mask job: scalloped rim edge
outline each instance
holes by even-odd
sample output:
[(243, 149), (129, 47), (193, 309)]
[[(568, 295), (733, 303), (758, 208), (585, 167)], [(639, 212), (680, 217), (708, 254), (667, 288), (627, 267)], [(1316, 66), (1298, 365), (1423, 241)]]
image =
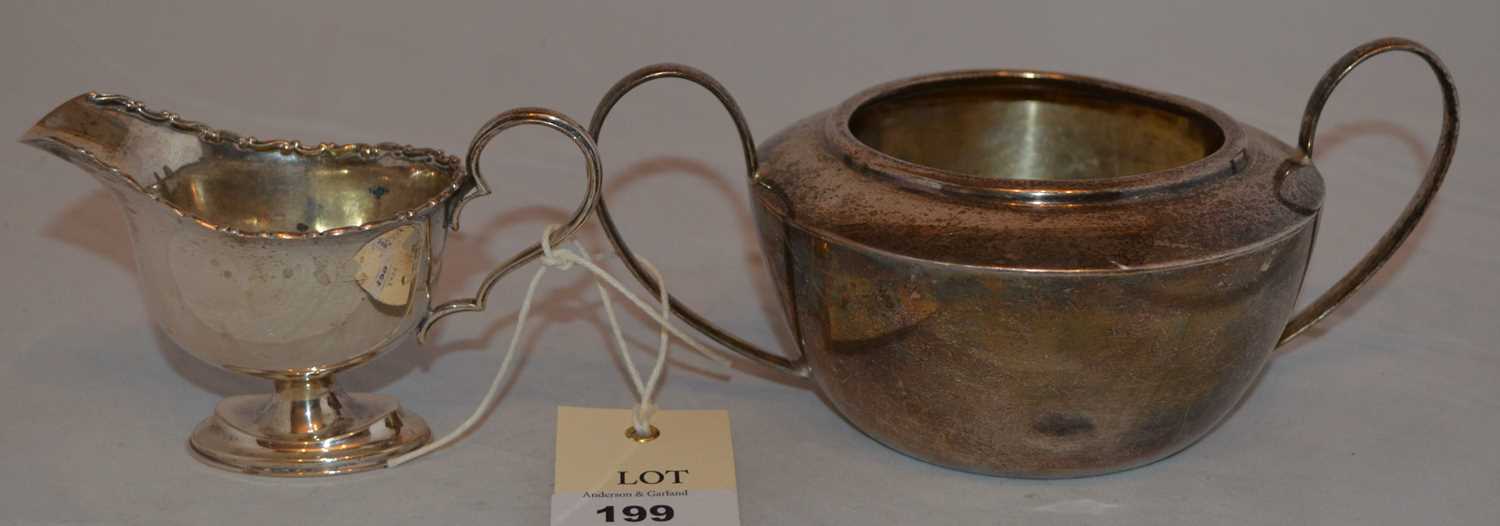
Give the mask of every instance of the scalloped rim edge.
[(212, 144), (229, 144), (243, 151), (259, 153), (274, 152), (311, 158), (324, 156), (334, 158), (354, 156), (363, 159), (393, 158), (455, 174), (452, 182), (440, 192), (421, 204), (384, 218), (356, 225), (317, 231), (275, 231), (253, 232), (220, 225), (180, 208), (157, 193), (149, 192), (132, 176), (104, 162), (86, 150), (73, 148), (101, 168), (129, 182), (133, 187), (178, 215), (212, 231), (239, 237), (283, 240), (331, 237), (379, 229), (388, 225), (409, 223), (416, 217), (427, 215), (447, 204), (471, 179), (459, 158), (437, 149), (410, 146), (392, 142), (339, 144), (335, 143), (319, 143), (314, 146), (305, 146), (301, 141), (282, 139), (262, 140), (211, 127), (203, 123), (183, 119), (173, 112), (152, 110), (139, 101), (126, 96), (91, 91), (86, 95), (89, 102), (105, 108), (122, 112), (154, 125), (171, 127), (175, 131), (195, 134), (201, 142)]

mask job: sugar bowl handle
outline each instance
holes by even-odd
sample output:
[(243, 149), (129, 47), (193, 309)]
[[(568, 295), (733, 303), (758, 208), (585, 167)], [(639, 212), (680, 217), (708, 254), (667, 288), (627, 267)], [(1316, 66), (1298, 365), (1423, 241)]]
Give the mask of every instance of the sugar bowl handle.
[[(598, 141), (608, 113), (625, 94), (642, 84), (659, 78), (681, 78), (697, 84), (711, 92), (727, 110), (738, 132), (744, 156), (747, 174), (754, 181), (758, 172), (757, 156), (752, 134), (738, 105), (722, 84), (701, 70), (681, 64), (663, 63), (644, 67), (631, 73), (616, 83), (596, 106), (589, 129), (593, 141)], [(766, 351), (722, 329), (689, 308), (676, 298), (669, 296), (671, 311), (697, 330), (741, 356), (771, 369), (794, 377), (805, 378), (811, 374), (803, 355), (793, 359)], [(655, 295), (660, 295), (659, 285), (628, 246), (602, 199), (597, 205), (597, 213), (608, 238), (634, 276)]]
[[(584, 198), (565, 225), (555, 230), (548, 241), (555, 246), (570, 237), (586, 221), (599, 199), (602, 169), (596, 146), (581, 124), (562, 114), (543, 108), (517, 108), (500, 114), (489, 121), (476, 133), (466, 153), (465, 168), (473, 184), (456, 202), (451, 210), (450, 224), (454, 230), (458, 230), (460, 213), (468, 202), (492, 193), (481, 173), (480, 162), (482, 153), (491, 140), (504, 130), (523, 125), (539, 125), (556, 130), (567, 136), (576, 144), (586, 161), (587, 184)], [(543, 255), (541, 243), (535, 243), (501, 264), (485, 277), (474, 296), (447, 302), (432, 308), (418, 331), (418, 341), (425, 343), (432, 328), (438, 320), (455, 313), (483, 310), (490, 290), (497, 281), (512, 271)]]
[(1339, 281), (1291, 319), (1281, 336), (1277, 345), (1283, 345), (1325, 317), (1372, 277), (1391, 257), (1414, 229), (1430, 204), (1446, 175), (1454, 154), (1459, 126), (1459, 102), (1450, 72), (1439, 58), (1428, 48), (1416, 42), (1401, 38), (1383, 38), (1362, 45), (1350, 51), (1333, 64), (1316, 86), (1307, 104), (1302, 120), (1298, 143), (1301, 156), (1294, 163), (1311, 164), (1317, 125), (1325, 104), (1339, 82), (1356, 67), (1367, 59), (1390, 51), (1406, 51), (1419, 56), (1430, 66), (1438, 80), (1443, 98), (1443, 122), (1436, 150), (1422, 182), (1404, 210), (1371, 250)]

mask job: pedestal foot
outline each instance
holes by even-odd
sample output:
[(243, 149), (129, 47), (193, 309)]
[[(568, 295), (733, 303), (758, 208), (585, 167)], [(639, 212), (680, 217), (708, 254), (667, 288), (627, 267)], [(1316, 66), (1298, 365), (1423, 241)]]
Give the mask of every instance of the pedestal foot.
[(202, 422), (192, 433), (189, 444), (196, 457), (210, 465), (227, 470), (258, 475), (292, 477), (324, 476), (364, 471), (384, 467), (387, 459), (425, 445), (431, 438), (430, 430), (422, 419), (401, 409), (395, 398), (376, 394), (347, 394), (333, 386), (331, 377), (308, 380), (277, 380), (275, 395), (249, 395), (226, 398), (218, 404), (214, 415)]

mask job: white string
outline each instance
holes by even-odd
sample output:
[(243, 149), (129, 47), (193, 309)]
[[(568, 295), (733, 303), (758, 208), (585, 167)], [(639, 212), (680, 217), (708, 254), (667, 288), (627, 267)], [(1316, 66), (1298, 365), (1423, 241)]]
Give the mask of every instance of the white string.
[[(550, 268), (566, 271), (576, 264), (592, 272), (619, 351), (639, 401), (633, 408), (633, 423), (638, 436), (649, 435), (651, 417), (657, 409), (652, 401), (658, 384), (664, 370), (672, 336), (676, 336), (697, 352), (724, 367), (729, 367), (728, 359), (710, 352), (696, 340), (670, 324), (671, 312), (666, 283), (654, 265), (642, 258), (637, 259), (652, 275), (658, 285), (660, 312), (656, 312), (609, 273), (593, 263), (589, 254), (582, 244), (574, 241), (577, 251), (551, 246), (550, 239), (557, 225), (550, 225), (544, 229), (542, 236), (543, 255), (540, 259), (542, 265), (532, 277), (518, 313), (516, 326), (500, 368), (480, 404), (468, 419), (448, 434), (418, 449), (389, 459), (386, 466), (395, 467), (442, 448), (465, 435), (491, 411), (507, 376), (520, 340), (538, 284)], [(660, 333), (657, 358), (647, 381), (643, 382), (630, 356), (605, 283), (615, 289), (660, 324)]]

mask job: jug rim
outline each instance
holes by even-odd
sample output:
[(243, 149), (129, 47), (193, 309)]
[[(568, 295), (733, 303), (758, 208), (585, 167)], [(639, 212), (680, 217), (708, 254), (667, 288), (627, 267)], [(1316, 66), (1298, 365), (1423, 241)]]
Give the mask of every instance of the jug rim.
[[(1057, 72), (1019, 69), (967, 69), (925, 74), (880, 84), (857, 93), (834, 108), (832, 118), (825, 120), (824, 137), (836, 148), (845, 153), (846, 162), (869, 173), (881, 175), (905, 187), (922, 191), (998, 198), (1034, 204), (1096, 202), (1143, 195), (1208, 180), (1238, 171), (1246, 161), (1246, 133), (1235, 119), (1207, 104), (1191, 99), (1088, 76)], [(1120, 176), (1082, 179), (1043, 179), (987, 178), (902, 159), (873, 146), (856, 136), (852, 123), (857, 112), (879, 102), (921, 90), (945, 85), (980, 84), (984, 83), (1011, 84), (1055, 90), (1069, 90), (1126, 99), (1130, 103), (1176, 113), (1212, 125), (1222, 139), (1212, 152), (1184, 164)]]
[(308, 144), (299, 140), (279, 138), (261, 139), (210, 126), (201, 122), (188, 120), (173, 112), (153, 109), (138, 100), (122, 95), (91, 91), (84, 96), (88, 102), (110, 110), (121, 112), (152, 125), (167, 128), (175, 132), (195, 135), (201, 143), (212, 145), (227, 145), (243, 152), (254, 153), (272, 153), (310, 159), (341, 159), (354, 158), (367, 161), (393, 159), (416, 166), (428, 167), (452, 175), (451, 181), (430, 198), (413, 206), (378, 219), (357, 224), (321, 230), (295, 231), (282, 230), (248, 231), (220, 224), (184, 209), (147, 185), (143, 185), (134, 177), (83, 149), (74, 149), (93, 163), (126, 181), (137, 190), (170, 210), (176, 215), (209, 230), (236, 237), (285, 240), (323, 238), (381, 229), (389, 226), (409, 223), (412, 219), (433, 213), (446, 205), (450, 199), (472, 185), (460, 159), (439, 149), (413, 146), (392, 142), (366, 143), (342, 143), (323, 142)]

